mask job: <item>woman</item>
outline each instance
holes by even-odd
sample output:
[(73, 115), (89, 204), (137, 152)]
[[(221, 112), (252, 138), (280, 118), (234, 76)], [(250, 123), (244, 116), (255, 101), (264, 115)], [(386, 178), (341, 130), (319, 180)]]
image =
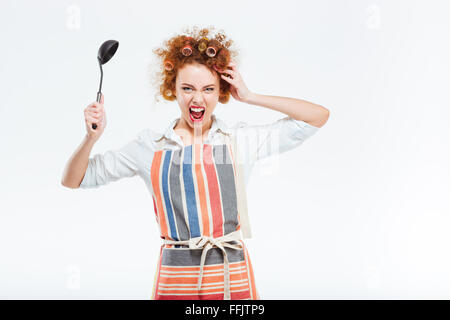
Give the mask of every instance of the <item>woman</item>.
[[(240, 233), (246, 238), (251, 237), (246, 209), (245, 190), (253, 165), (257, 160), (295, 148), (327, 122), (329, 112), (326, 108), (303, 100), (257, 94), (250, 91), (245, 84), (232, 57), (236, 53), (230, 50), (231, 41), (226, 41), (223, 33), (216, 34), (214, 38), (209, 36), (210, 30), (204, 28), (198, 32), (194, 29), (190, 36), (176, 35), (166, 42), (166, 48), (153, 51), (161, 58), (159, 92), (167, 101), (177, 100), (181, 113), (180, 117), (172, 121), (163, 133), (157, 133), (150, 129), (140, 130), (138, 138), (117, 150), (113, 150), (88, 158), (92, 147), (101, 135), (106, 125), (106, 119), (103, 95), (100, 103), (94, 102), (85, 109), (86, 137), (67, 164), (62, 185), (73, 188), (92, 188), (138, 174), (145, 182), (153, 199), (156, 220), (160, 228), (160, 235), (164, 242), (161, 246), (151, 299), (260, 299), (256, 286), (251, 260)], [(240, 121), (230, 128), (213, 114), (218, 101), (225, 104), (231, 95), (237, 101), (282, 112), (288, 116), (268, 125), (250, 125)], [(97, 130), (92, 130), (91, 123), (98, 123)]]

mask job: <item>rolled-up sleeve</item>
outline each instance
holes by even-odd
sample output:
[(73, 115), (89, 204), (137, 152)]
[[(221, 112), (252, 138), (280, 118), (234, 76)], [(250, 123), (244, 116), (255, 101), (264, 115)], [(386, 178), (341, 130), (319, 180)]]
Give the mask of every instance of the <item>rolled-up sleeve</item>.
[(282, 153), (300, 146), (303, 142), (317, 132), (320, 128), (309, 124), (301, 120), (297, 120), (289, 116), (287, 116), (271, 123), (260, 125), (248, 125), (244, 123), (240, 123), (238, 131), (238, 139), (241, 139), (241, 145), (246, 146), (247, 154), (243, 156), (252, 162), (277, 154)]
[(91, 188), (95, 188), (123, 178), (135, 176), (139, 172), (140, 166), (140, 160), (142, 150), (143, 136), (144, 131), (141, 131), (138, 135), (138, 137), (117, 150), (109, 150), (102, 154), (97, 154), (90, 158), (86, 172), (82, 181), (79, 187), (84, 189)]

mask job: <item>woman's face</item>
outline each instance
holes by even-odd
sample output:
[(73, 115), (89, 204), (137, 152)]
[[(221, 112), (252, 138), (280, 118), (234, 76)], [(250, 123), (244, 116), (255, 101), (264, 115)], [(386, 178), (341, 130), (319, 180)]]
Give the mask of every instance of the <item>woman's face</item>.
[(181, 112), (181, 126), (187, 128), (187, 126), (194, 128), (194, 114), (191, 113), (192, 108), (198, 108), (204, 110), (203, 115), (201, 119), (203, 128), (209, 128), (211, 121), (211, 117), (219, 99), (220, 89), (220, 82), (218, 73), (201, 64), (195, 63), (185, 65), (180, 69), (178, 71), (176, 79), (176, 96)]

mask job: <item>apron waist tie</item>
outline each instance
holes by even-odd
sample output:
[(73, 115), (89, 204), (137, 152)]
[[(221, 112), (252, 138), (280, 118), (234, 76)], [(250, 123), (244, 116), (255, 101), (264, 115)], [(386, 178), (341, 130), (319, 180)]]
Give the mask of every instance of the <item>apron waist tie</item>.
[[(224, 300), (231, 300), (230, 279), (229, 267), (229, 263), (226, 251), (224, 247), (231, 248), (237, 250), (243, 249), (242, 244), (238, 240), (242, 239), (239, 230), (237, 230), (226, 235), (218, 238), (213, 238), (208, 236), (204, 236), (192, 238), (188, 240), (180, 240), (180, 241), (164, 239), (164, 244), (183, 245), (189, 245), (189, 249), (202, 249), (203, 247), (201, 258), (200, 269), (200, 273), (197, 286), (198, 291), (200, 291), (202, 282), (203, 274), (203, 269), (207, 253), (211, 248), (216, 247), (222, 250), (223, 255), (224, 259)], [(232, 244), (227, 242), (236, 241), (239, 243), (237, 244)]]

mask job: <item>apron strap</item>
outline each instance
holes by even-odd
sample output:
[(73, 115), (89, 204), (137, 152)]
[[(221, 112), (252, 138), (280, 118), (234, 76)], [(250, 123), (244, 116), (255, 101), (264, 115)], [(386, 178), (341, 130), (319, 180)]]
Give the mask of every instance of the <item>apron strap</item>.
[(232, 147), (233, 155), (235, 164), (236, 184), (237, 207), (240, 218), (240, 221), (243, 238), (252, 238), (248, 212), (246, 193), (246, 189), (245, 185), (243, 165), (239, 159), (237, 139), (235, 135), (230, 138), (227, 134), (225, 134)]

